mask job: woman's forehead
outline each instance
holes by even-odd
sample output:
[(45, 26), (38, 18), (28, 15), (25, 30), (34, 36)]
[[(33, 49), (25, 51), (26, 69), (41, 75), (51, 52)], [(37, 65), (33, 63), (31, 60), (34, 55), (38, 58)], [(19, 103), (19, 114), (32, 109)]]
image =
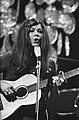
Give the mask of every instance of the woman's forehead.
[(38, 25), (34, 25), (29, 29), (34, 28), (41, 28), (42, 30), (42, 28), (41, 24), (36, 24)]

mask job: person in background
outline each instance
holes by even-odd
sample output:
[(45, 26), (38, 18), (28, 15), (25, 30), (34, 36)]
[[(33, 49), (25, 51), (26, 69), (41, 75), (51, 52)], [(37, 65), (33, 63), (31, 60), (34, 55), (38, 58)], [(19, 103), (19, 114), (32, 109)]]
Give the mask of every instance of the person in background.
[[(11, 59), (5, 75), (4, 80), (2, 80), (0, 81), (1, 87), (0, 85), (1, 93), (5, 94), (4, 95), (4, 96), (8, 96), (10, 102), (15, 102), (17, 99), (17, 94), (13, 86), (7, 82), (7, 80), (9, 81), (13, 81), (17, 80), (23, 76), (28, 74), (32, 74), (37, 77), (37, 59), (38, 59), (36, 54), (40, 54), (39, 61), (41, 61), (40, 74), (40, 81), (42, 81), (46, 79), (48, 79), (48, 81), (45, 87), (41, 89), (41, 97), (39, 101), (39, 120), (45, 120), (49, 119), (47, 114), (46, 107), (46, 102), (49, 97), (51, 97), (51, 92), (53, 87), (54, 87), (58, 88), (55, 86), (53, 86), (52, 77), (56, 75), (56, 70), (54, 61), (51, 58), (52, 55), (51, 54), (49, 58), (49, 55), (50, 51), (52, 48), (52, 47), (49, 42), (49, 39), (47, 31), (45, 25), (41, 21), (37, 21), (39, 20), (32, 18), (34, 19), (28, 19), (24, 21), (20, 27), (18, 34), (16, 45), (15, 45)], [(11, 115), (4, 119), (7, 120), (36, 120), (36, 113), (35, 111), (36, 105), (35, 103), (31, 105), (25, 105), (21, 106)], [(58, 79), (58, 83), (56, 80), (57, 87), (59, 85), (61, 85), (61, 81), (59, 78), (55, 78)], [(36, 53), (35, 48), (37, 51), (39, 47), (39, 49), (40, 53)], [(30, 82), (30, 79), (27, 80)], [(5, 79), (6, 81), (4, 81)]]

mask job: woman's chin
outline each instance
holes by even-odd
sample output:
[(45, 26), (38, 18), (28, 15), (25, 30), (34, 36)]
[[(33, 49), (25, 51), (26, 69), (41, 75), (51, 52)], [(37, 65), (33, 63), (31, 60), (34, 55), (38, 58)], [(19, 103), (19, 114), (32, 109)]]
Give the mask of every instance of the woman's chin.
[(39, 46), (39, 43), (35, 43), (33, 44), (31, 45), (33, 46)]

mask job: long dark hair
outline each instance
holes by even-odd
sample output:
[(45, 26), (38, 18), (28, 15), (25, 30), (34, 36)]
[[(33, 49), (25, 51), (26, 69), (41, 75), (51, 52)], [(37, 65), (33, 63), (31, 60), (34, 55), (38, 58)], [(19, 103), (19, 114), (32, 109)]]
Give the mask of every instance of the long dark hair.
[[(11, 65), (12, 66), (16, 66), (14, 67), (18, 66), (18, 70), (20, 68), (24, 69), (23, 68), (27, 67), (28, 62), (29, 63), (31, 55), (33, 54), (34, 50), (33, 51), (33, 46), (31, 45), (31, 41), (29, 37), (29, 29), (34, 25), (41, 24), (43, 31), (43, 35), (41, 39), (41, 46), (40, 44), (41, 49), (41, 53), (42, 53), (41, 57), (42, 63), (42, 67), (44, 70), (47, 69), (48, 65), (47, 67), (47, 58), (50, 44), (49, 46), (49, 39), (47, 31), (45, 26), (42, 22), (35, 19), (30, 19), (32, 20), (27, 19), (29, 20), (25, 20), (22, 24), (19, 30), (19, 31), (16, 44), (13, 52), (13, 59)], [(15, 56), (15, 60), (14, 58)], [(17, 61), (16, 59), (17, 57)]]

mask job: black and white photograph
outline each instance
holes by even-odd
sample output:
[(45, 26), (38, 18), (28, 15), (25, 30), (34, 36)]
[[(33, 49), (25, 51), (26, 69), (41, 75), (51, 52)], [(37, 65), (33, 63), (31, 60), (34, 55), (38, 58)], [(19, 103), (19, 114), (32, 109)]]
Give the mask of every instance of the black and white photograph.
[(79, 0), (0, 0), (0, 120), (79, 120)]

